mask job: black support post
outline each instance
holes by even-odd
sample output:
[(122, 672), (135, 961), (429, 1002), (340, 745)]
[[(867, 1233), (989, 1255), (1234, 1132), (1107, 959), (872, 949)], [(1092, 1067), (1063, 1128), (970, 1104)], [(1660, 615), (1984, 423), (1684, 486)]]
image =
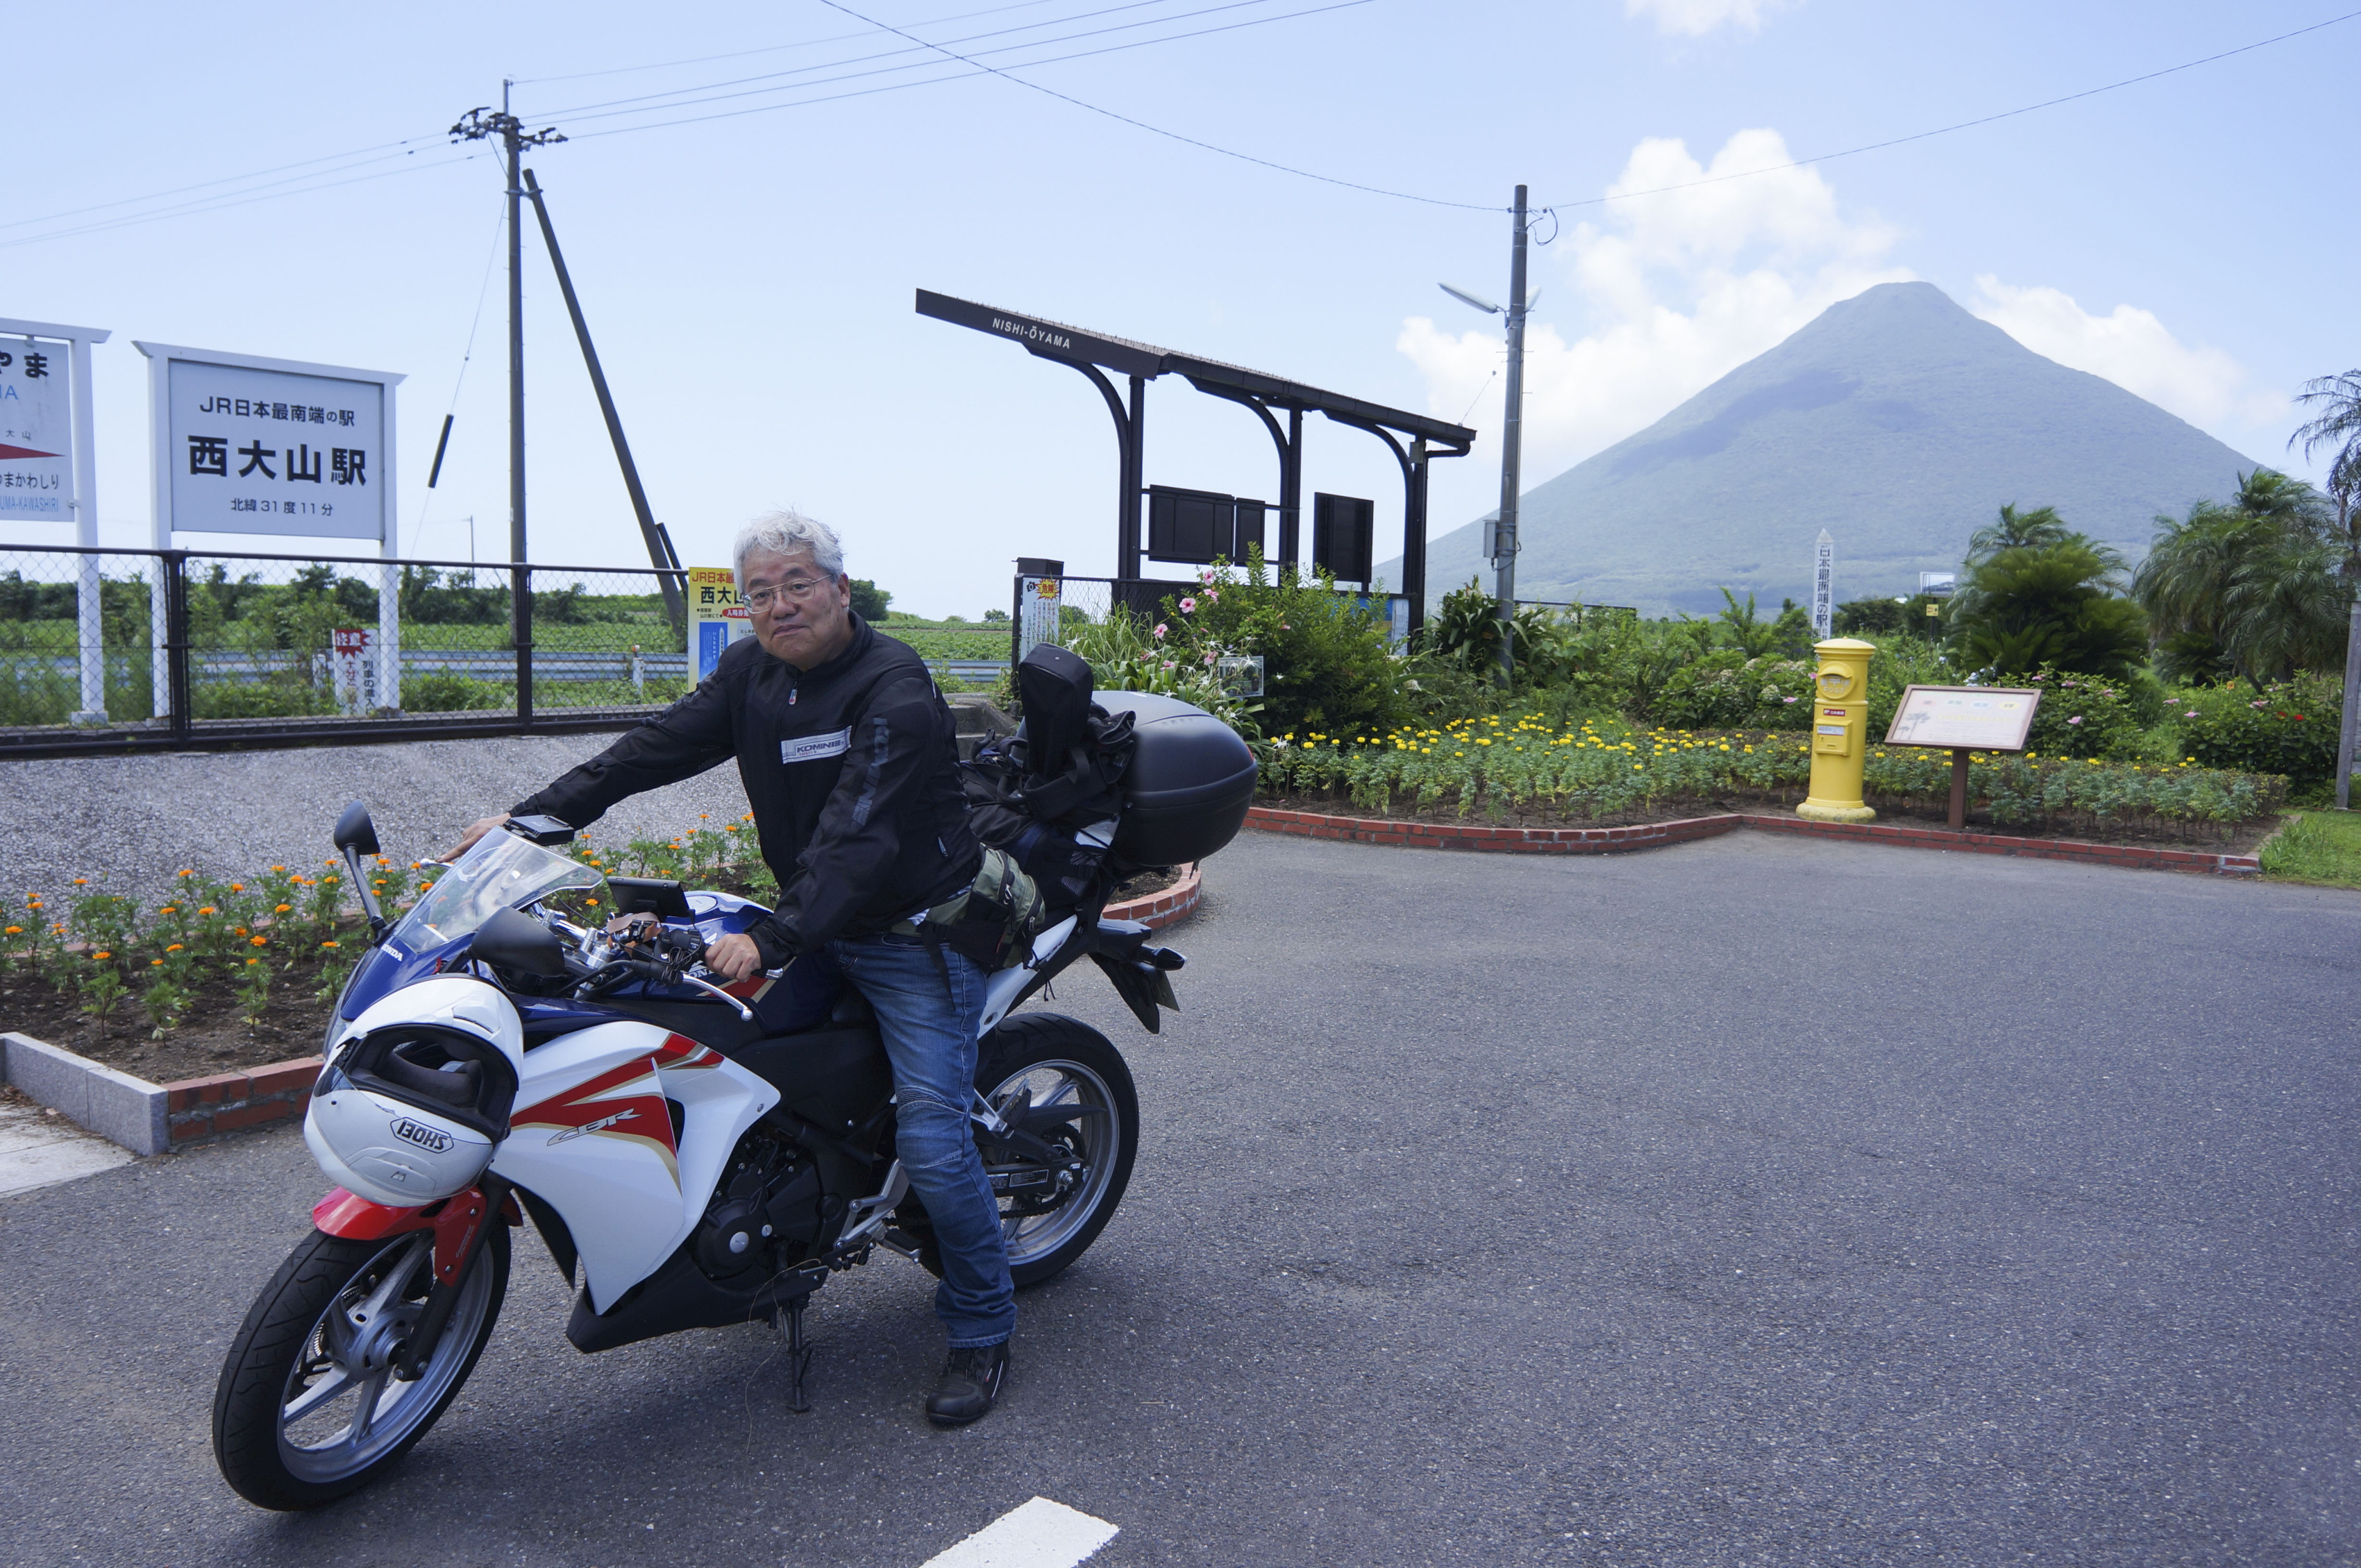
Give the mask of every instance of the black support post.
[(187, 738), (192, 728), (190, 630), (185, 573), (186, 553), (170, 550), (162, 554), (165, 605), (165, 643), (170, 728), (175, 737)]
[(516, 670), (516, 718), (521, 729), (531, 726), (533, 715), (533, 626), (530, 568), (520, 562), (511, 565)]
[(1119, 523), (1117, 576), (1136, 579), (1141, 576), (1141, 547), (1140, 510), (1146, 486), (1144, 461), (1145, 397), (1148, 378), (1137, 374), (1129, 377), (1130, 404), (1126, 446), (1127, 483)]
[(1288, 442), (1281, 466), (1279, 547), (1279, 562), (1290, 566), (1299, 562), (1302, 465), (1302, 409), (1290, 408)]
[(1408, 629), (1414, 639), (1423, 625), (1423, 609), (1426, 594), (1427, 495), (1430, 459), (1425, 437), (1420, 436), (1412, 440), (1408, 475), (1403, 560), (1403, 579), (1401, 590), (1408, 601)]

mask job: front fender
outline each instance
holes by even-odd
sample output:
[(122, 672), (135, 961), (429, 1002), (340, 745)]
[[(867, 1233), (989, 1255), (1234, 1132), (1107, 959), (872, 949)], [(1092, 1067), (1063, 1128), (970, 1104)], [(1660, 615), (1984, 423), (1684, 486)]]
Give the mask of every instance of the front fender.
[[(447, 1285), (456, 1281), (461, 1261), (467, 1257), (490, 1205), (480, 1186), (471, 1186), (450, 1198), (420, 1207), (403, 1208), (379, 1204), (336, 1187), (316, 1203), (313, 1212), (313, 1225), (321, 1232), (345, 1239), (373, 1241), (425, 1229), (434, 1232), (434, 1276)], [(516, 1225), (522, 1218), (512, 1194), (502, 1203), (501, 1222)]]

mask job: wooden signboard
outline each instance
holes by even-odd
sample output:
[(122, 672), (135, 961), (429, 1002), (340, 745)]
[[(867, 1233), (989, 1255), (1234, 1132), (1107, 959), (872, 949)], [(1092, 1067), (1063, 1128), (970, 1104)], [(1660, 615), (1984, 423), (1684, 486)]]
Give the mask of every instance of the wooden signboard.
[(1953, 751), (1949, 821), (1953, 829), (1964, 828), (1970, 751), (2020, 751), (2026, 748), (2030, 727), (2042, 693), (2037, 689), (1912, 685), (1906, 688), (1886, 737), (1886, 744), (1948, 748)]
[(2004, 751), (2022, 751), (2041, 692), (2034, 689), (1913, 685), (1906, 689), (1885, 740), (1887, 744)]

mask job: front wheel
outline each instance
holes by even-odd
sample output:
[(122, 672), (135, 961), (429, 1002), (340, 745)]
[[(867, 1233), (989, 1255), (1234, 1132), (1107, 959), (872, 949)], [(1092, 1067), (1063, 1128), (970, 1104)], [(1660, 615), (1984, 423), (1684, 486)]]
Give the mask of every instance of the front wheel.
[(493, 1215), (485, 1243), (466, 1277), (439, 1342), (413, 1381), (394, 1372), (394, 1357), (425, 1305), (432, 1281), (432, 1231), (419, 1231), (380, 1241), (356, 1241), (316, 1233), (297, 1246), (254, 1303), (235, 1340), (217, 1384), (213, 1429), (217, 1461), (224, 1476), (240, 1496), (263, 1508), (289, 1510), (317, 1507), (358, 1489), (397, 1461), (438, 1419), (467, 1378), (491, 1333), (506, 1290), (510, 1247), (506, 1225)]

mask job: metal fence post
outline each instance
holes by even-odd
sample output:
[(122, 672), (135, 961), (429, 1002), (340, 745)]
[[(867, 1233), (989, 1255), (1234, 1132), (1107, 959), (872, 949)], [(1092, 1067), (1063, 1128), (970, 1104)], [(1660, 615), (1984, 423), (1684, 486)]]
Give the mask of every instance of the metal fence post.
[(520, 562), (512, 565), (512, 616), (516, 666), (516, 718), (520, 729), (530, 727), (533, 720), (533, 611), (529, 568)]
[(165, 653), (171, 732), (177, 737), (186, 739), (192, 728), (190, 626), (186, 591), (185, 552), (169, 551), (159, 556), (164, 594)]

